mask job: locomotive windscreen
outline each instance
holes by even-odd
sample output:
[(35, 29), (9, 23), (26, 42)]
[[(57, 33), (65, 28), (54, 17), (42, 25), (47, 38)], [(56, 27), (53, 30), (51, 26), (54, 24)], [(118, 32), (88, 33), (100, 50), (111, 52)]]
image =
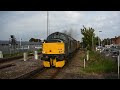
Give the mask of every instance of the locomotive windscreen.
[(66, 36), (63, 34), (56, 32), (58, 33), (54, 33), (48, 36), (47, 40), (58, 39), (65, 40), (63, 41), (68, 41)]

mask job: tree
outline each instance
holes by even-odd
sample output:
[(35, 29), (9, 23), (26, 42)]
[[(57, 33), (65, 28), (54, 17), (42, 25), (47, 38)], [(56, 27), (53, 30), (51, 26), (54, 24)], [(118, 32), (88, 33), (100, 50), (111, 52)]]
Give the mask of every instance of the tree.
[(28, 41), (31, 42), (41, 42), (41, 40), (39, 39), (32, 38)]
[(32, 38), (28, 41), (30, 42), (34, 42), (35, 40), (35, 38)]
[(96, 31), (94, 29), (89, 27), (87, 30), (87, 28), (83, 26), (83, 29), (81, 29), (81, 33), (84, 37), (82, 39), (83, 43), (83, 47), (87, 48), (88, 50), (92, 50), (93, 46), (94, 48), (95, 41), (94, 43), (95, 35), (94, 31)]
[(99, 42), (100, 38), (98, 36), (94, 38), (94, 43), (97, 47), (99, 44)]
[(103, 46), (108, 45), (110, 45), (112, 42), (110, 38), (107, 38), (102, 41)]

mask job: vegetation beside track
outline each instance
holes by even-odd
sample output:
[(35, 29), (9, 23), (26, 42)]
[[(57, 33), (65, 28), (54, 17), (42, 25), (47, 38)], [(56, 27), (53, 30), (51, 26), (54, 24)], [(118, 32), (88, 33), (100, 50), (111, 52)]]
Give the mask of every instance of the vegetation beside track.
[[(105, 57), (99, 53), (91, 51), (90, 50), (89, 56), (90, 54), (90, 60), (86, 61), (86, 68), (85, 69), (81, 69), (84, 71), (88, 73), (92, 73), (90, 72), (97, 73), (112, 73), (117, 72), (117, 63), (111, 59), (106, 57)], [(80, 59), (83, 60), (83, 57)]]

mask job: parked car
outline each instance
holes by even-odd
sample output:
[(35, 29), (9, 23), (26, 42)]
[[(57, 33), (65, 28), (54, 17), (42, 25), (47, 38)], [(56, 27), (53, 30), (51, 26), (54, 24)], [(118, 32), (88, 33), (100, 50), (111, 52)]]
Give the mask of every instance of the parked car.
[(97, 46), (96, 49), (96, 51), (104, 52), (103, 51), (105, 48), (101, 46)]

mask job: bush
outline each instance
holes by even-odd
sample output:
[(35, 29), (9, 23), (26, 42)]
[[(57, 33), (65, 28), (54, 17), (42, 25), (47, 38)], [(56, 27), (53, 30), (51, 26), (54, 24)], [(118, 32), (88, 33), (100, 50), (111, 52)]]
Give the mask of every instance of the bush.
[(111, 72), (117, 72), (117, 62), (116, 64), (113, 60), (103, 57), (105, 56), (102, 56), (98, 53), (90, 51), (90, 59), (87, 63), (87, 67), (86, 67), (85, 71), (90, 72), (104, 73)]

